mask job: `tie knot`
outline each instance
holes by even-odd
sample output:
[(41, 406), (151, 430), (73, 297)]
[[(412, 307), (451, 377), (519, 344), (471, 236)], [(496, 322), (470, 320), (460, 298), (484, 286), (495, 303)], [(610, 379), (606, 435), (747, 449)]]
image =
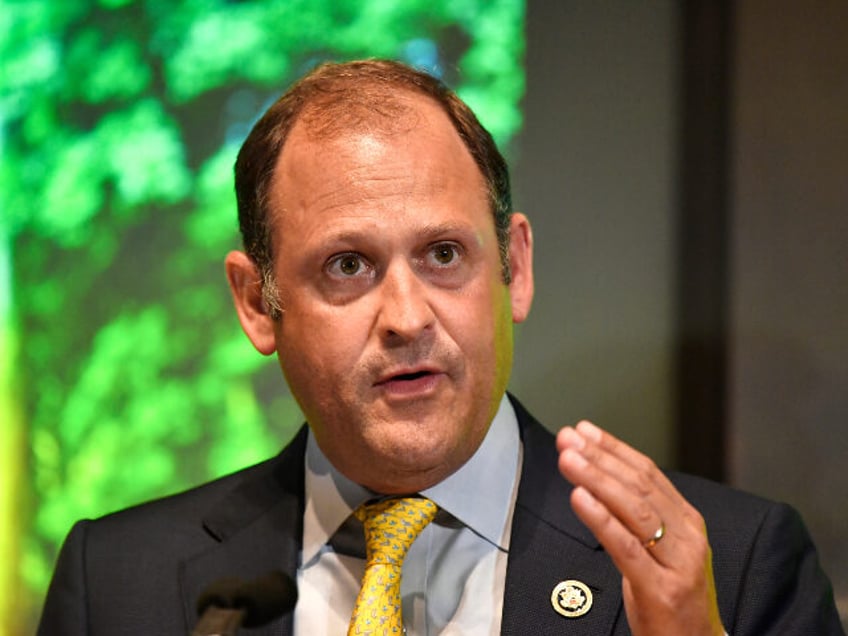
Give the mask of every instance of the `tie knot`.
[(368, 563), (383, 563), (395, 565), (401, 564), (409, 548), (426, 525), (432, 521), (438, 509), (433, 502), (424, 498), (410, 497), (383, 500), (372, 504), (364, 504), (355, 511), (355, 515), (363, 522), (365, 533), (367, 556)]

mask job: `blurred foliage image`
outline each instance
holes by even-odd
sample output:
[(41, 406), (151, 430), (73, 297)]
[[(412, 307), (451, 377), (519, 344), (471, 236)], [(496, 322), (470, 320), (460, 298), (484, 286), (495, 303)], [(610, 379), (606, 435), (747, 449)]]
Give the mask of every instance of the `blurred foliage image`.
[(30, 633), (60, 544), (73, 522), (180, 490), (276, 454), (303, 421), (274, 361), (256, 353), (240, 330), (226, 285), (222, 263), (226, 252), (239, 246), (231, 172), (236, 153), (254, 120), (296, 77), (322, 61), (378, 56), (404, 60), (442, 76), (477, 112), (505, 150), (521, 125), (524, 2), (520, 0), (0, 0), (0, 513), (0, 634)]

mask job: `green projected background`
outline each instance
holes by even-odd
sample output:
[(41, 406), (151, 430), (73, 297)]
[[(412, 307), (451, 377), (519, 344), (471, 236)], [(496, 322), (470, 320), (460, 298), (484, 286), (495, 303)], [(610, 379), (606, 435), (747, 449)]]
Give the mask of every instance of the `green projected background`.
[(255, 0), (0, 0), (0, 576), (0, 634), (31, 633), (59, 544), (74, 521), (182, 489), (274, 454), (302, 420), (275, 364), (256, 354), (238, 327), (225, 284), (221, 258), (238, 243), (231, 170), (237, 148), (259, 113), (298, 75), (322, 60), (384, 55), (429, 68), (459, 90), (506, 150), (521, 124), (519, 105), (523, 92), (523, 0)]

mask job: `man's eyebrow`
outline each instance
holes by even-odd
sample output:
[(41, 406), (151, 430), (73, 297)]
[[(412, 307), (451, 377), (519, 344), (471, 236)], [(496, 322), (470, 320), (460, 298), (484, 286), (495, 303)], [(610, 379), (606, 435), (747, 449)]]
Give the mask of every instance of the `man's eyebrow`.
[[(469, 235), (476, 235), (475, 229), (470, 224), (447, 222), (446, 223), (426, 224), (421, 227), (417, 230), (417, 235), (426, 240), (436, 239), (451, 234), (468, 236)], [(324, 237), (323, 243), (333, 243), (356, 242), (364, 238), (373, 239), (375, 233), (370, 229), (352, 229), (344, 228), (337, 231), (332, 231)]]
[(328, 243), (332, 242), (337, 243), (354, 242), (362, 238), (371, 236), (370, 232), (362, 230), (355, 230), (343, 229), (345, 230), (332, 231), (327, 235), (323, 237), (323, 243)]
[(420, 235), (426, 238), (436, 238), (444, 235), (453, 234), (476, 234), (474, 228), (467, 224), (459, 223), (451, 223), (432, 224), (428, 224), (422, 227), (420, 231)]

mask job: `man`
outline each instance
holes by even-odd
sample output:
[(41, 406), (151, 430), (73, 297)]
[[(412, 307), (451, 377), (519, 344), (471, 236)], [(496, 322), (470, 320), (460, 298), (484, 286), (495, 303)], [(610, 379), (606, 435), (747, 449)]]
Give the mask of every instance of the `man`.
[(395, 63), (375, 61), (323, 66), (304, 78), (268, 110), (249, 135), (236, 163), (236, 187), (245, 251), (228, 254), (225, 265), (241, 325), (260, 354), (275, 355), (308, 423), (278, 458), (183, 494), (75, 526), (63, 548), (45, 607), (40, 634), (184, 633), (195, 623), (194, 602), (208, 583), (227, 576), (253, 577), (276, 568), (296, 578), (300, 597), (293, 612), (254, 632), (269, 634), (338, 634), (359, 629), (360, 583), (365, 575), (363, 524), (370, 529), (367, 502), (432, 502), (433, 520), (424, 526), (402, 560), (402, 620), (409, 634), (832, 634), (841, 633), (830, 589), (802, 523), (791, 509), (686, 476), (664, 476), (649, 459), (587, 422), (563, 429), (555, 440), (506, 391), (512, 359), (512, 323), (526, 319), (533, 298), (532, 237), (527, 217), (511, 210), (507, 168), (487, 132), (459, 99), (431, 77)]

